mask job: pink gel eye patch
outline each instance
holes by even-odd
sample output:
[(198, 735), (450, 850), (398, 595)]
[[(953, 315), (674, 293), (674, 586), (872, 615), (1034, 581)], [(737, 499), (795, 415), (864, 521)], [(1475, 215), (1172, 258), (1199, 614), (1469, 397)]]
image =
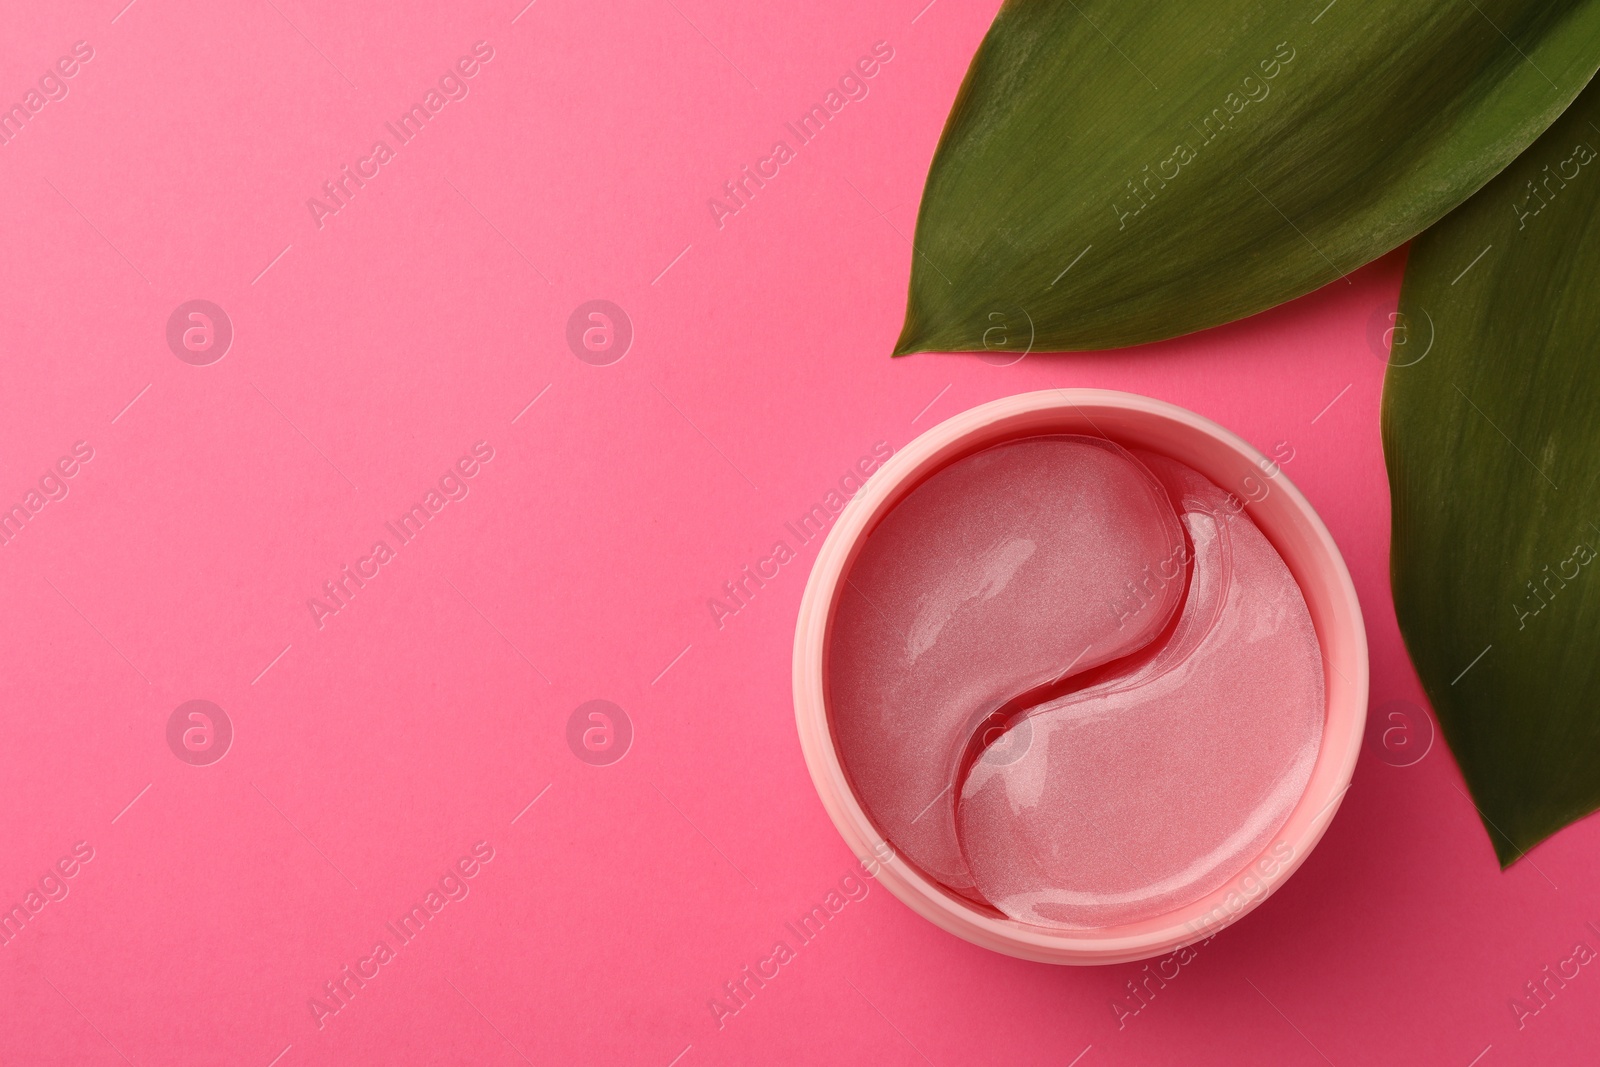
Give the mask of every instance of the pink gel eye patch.
[(1167, 625), (1181, 598), (1184, 535), (1162, 485), (1124, 449), (1101, 439), (1058, 435), (1008, 443), (954, 462), (916, 488), (873, 530), (852, 566), (833, 621), (829, 665), (829, 695), (841, 758), (859, 796), (883, 834), (910, 860), (954, 890), (974, 885), (956, 835), (956, 797), (970, 744), (996, 713), (1021, 694), (1066, 680), (1143, 647)]

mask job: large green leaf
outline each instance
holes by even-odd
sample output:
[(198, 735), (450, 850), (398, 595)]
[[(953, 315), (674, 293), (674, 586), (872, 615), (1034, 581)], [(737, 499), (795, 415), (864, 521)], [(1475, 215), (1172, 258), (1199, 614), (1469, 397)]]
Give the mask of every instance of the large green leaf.
[(1184, 0), (1007, 0), (973, 60), (930, 168), (917, 226), (907, 318), (895, 352), (1034, 348), (1068, 350), (1116, 347), (1169, 337), (1249, 315), (1336, 279), (1415, 235), (1465, 199), (1521, 152), (1562, 112), (1600, 65), (1600, 0)]
[(1383, 436), (1392, 494), (1392, 580), (1398, 620), (1412, 656), (1503, 866), (1558, 829), (1600, 806), (1600, 465), (1600, 86), (1598, 81), (1529, 150), (1483, 190), (1417, 240), (1409, 257), (1385, 386)]

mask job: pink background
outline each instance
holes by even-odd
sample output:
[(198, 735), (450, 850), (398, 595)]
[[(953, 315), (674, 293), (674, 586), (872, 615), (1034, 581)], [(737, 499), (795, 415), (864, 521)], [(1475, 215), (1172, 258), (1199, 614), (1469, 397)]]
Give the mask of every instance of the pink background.
[[(1292, 459), (1284, 465), (1341, 543), (1367, 611), (1375, 702), (1423, 699), (1398, 637), (1387, 588), (1387, 496), (1376, 415), (1384, 364), (1368, 337), (1398, 297), (1399, 254), (1260, 318), (1175, 342), (1102, 356), (1031, 356), (1010, 367), (959, 356), (886, 357), (900, 324), (920, 185), (951, 97), (996, 5), (950, 0), (770, 7), (696, 0), (372, 5), (113, 0), (5, 6), (0, 105), (24, 96), (81, 39), (95, 54), (0, 152), (4, 413), (0, 427), (0, 506), (20, 501), (78, 440), (94, 454), (0, 551), (5, 744), (0, 760), (0, 905), (18, 904), (79, 841), (94, 853), (0, 950), (0, 1062), (14, 1064), (682, 1063), (1288, 1063), (1568, 1063), (1600, 1041), (1600, 974), (1586, 966), (1520, 1027), (1509, 1002), (1582, 942), (1600, 949), (1600, 822), (1572, 827), (1502, 875), (1443, 745), (1404, 769), (1365, 754), (1339, 816), (1303, 869), (1257, 911), (1207, 945), (1134, 1016), (1126, 987), (1141, 967), (1050, 968), (983, 952), (940, 932), (873, 885), (722, 1025), (708, 1006), (854, 866), (809, 785), (788, 698), (792, 623), (815, 545), (797, 546), (784, 530), (880, 440), (897, 448), (942, 418), (991, 398), (1057, 384), (1128, 389), (1183, 404)], [(879, 40), (895, 52), (856, 100), (720, 230), (706, 204)], [(320, 230), (305, 202), (351, 165), (478, 40), (494, 58)], [(337, 613), (317, 624), (306, 603), (372, 546), (477, 441), (495, 457)], [(467, 887), (322, 1025), (307, 1003), (361, 958), (478, 841), (494, 850)], [(225, 308), (236, 334), (224, 359), (194, 367), (167, 348), (167, 317), (193, 297)], [(625, 759), (593, 767), (567, 746), (567, 717), (591, 698), (619, 704), (636, 733)], [(219, 704), (236, 732), (225, 759), (192, 767), (167, 747), (167, 719), (191, 698)], [(635, 336), (621, 361), (591, 366), (567, 347), (568, 316), (592, 298), (625, 308)], [(707, 602), (782, 539), (799, 555), (719, 629)]]

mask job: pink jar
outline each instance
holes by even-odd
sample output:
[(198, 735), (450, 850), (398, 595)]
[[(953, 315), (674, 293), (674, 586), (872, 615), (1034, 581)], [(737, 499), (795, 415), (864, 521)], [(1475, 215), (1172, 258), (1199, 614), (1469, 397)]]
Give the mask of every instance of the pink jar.
[[(823, 805), (851, 849), (889, 891), (932, 923), (975, 944), (1021, 958), (1060, 964), (1116, 963), (1157, 956), (1208, 937), (1256, 907), (1295, 871), (1321, 837), (1351, 781), (1364, 729), (1368, 695), (1367, 645), (1359, 603), (1346, 567), (1332, 538), (1310, 504), (1273, 463), (1239, 437), (1186, 409), (1142, 396), (1105, 390), (1059, 388), (996, 400), (955, 416), (918, 437), (876, 472), (843, 510), (818, 554), (802, 599), (796, 631), (793, 677), (797, 724), (804, 756)], [(1326, 705), (1322, 743), (1307, 788), (1285, 824), (1262, 852), (1213, 894), (1167, 914), (1133, 924), (1089, 930), (1057, 931), (1001, 917), (950, 892), (898, 855), (876, 830), (850, 787), (834, 742), (826, 699), (827, 644), (836, 597), (858, 551), (883, 516), (927, 477), (955, 460), (1009, 439), (1060, 433), (1106, 437), (1128, 448), (1152, 450), (1185, 463), (1243, 501), (1248, 515), (1276, 549), (1300, 587), (1322, 650)]]

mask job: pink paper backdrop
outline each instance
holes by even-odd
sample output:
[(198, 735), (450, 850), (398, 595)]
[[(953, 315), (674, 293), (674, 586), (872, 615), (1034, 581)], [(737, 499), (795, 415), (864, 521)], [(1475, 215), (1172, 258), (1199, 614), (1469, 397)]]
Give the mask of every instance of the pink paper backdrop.
[[(1192, 407), (1280, 455), (1342, 545), (1368, 614), (1375, 703), (1423, 700), (1398, 638), (1387, 588), (1387, 499), (1376, 417), (1384, 362), (1370, 339), (1396, 301), (1403, 260), (1395, 254), (1288, 307), (1201, 336), (1106, 356), (1032, 356), (1005, 368), (962, 356), (886, 357), (900, 323), (920, 186), (948, 105), (995, 2), (748, 5), (701, 0), (345, 5), (310, 0), (6, 3), (0, 45), (0, 103), (23, 107), (2, 126), (0, 505), (16, 504), (0, 555), (5, 745), (0, 755), (0, 905), (15, 905), (0, 953), (4, 1064), (443, 1064), (1028, 1063), (1537, 1064), (1577, 1061), (1600, 1042), (1600, 974), (1569, 960), (1578, 941), (1600, 949), (1600, 823), (1580, 823), (1502, 875), (1442, 745), (1410, 767), (1371, 748), (1324, 843), (1276, 897), (1157, 982), (1138, 966), (1058, 970), (985, 953), (937, 931), (871, 883), (806, 944), (788, 930), (854, 867), (813, 793), (796, 742), (788, 690), (792, 622), (814, 549), (784, 530), (878, 443), (897, 448), (940, 419), (994, 397), (1055, 384), (1135, 390)], [(810, 144), (785, 130), (877, 44), (892, 56)], [(782, 539), (797, 555), (731, 616), (708, 605)], [(748, 165), (778, 169), (736, 215), (707, 206)], [(569, 318), (589, 300), (613, 302), (608, 338), (569, 344)], [(783, 939), (795, 953), (763, 986), (744, 978)], [(591, 699), (622, 709), (583, 746)], [(428, 119), (408, 141), (389, 128), (416, 102)], [(408, 540), (391, 529), (418, 503), (427, 522)]]

